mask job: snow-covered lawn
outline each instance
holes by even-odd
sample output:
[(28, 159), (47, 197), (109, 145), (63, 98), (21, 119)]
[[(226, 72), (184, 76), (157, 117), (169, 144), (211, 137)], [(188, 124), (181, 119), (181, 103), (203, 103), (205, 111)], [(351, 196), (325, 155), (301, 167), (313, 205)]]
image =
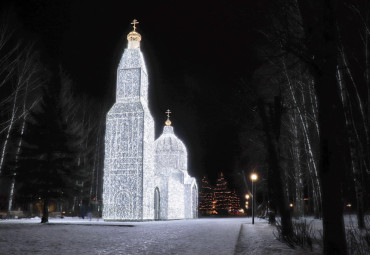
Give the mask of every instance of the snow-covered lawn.
[(243, 219), (207, 219), (137, 222), (106, 222), (94, 219), (92, 221), (72, 218), (64, 219), (50, 219), (50, 224), (39, 224), (39, 219), (19, 220), (6, 220), (0, 221), (0, 254), (116, 254), (233, 254), (236, 244)]
[(288, 254), (321, 254), (320, 250), (315, 250), (312, 252), (300, 249), (301, 248), (293, 249), (289, 248), (286, 244), (282, 243), (275, 238), (273, 232), (276, 232), (276, 228), (270, 225), (264, 220), (258, 220), (253, 226), (250, 222), (242, 225), (241, 231), (236, 249), (236, 253), (234, 254), (241, 255), (259, 254), (268, 255), (279, 254), (283, 255)]
[[(271, 226), (264, 220), (256, 219), (255, 224), (251, 225), (251, 218), (205, 218), (190, 220), (156, 221), (138, 222), (105, 222), (101, 219), (84, 219), (67, 217), (63, 218), (51, 218), (49, 224), (40, 224), (40, 218), (26, 219), (0, 220), (0, 254), (134, 254), (189, 254), (193, 255), (202, 254), (239, 254), (321, 254), (320, 249), (316, 249), (316, 253), (300, 250), (293, 250), (277, 240), (274, 235), (275, 227)], [(306, 217), (306, 222), (311, 222), (316, 231), (322, 229), (321, 221)], [(346, 215), (345, 221), (348, 226), (350, 218)], [(355, 217), (351, 217), (354, 223)]]

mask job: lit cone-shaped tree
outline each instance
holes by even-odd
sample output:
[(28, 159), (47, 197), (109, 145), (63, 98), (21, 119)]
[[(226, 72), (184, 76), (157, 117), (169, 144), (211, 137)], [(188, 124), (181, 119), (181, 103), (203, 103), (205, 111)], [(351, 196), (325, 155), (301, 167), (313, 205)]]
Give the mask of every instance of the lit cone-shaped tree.
[(209, 183), (207, 178), (203, 176), (202, 180), (200, 192), (199, 197), (199, 210), (202, 215), (205, 215), (212, 214), (215, 209), (213, 204), (214, 198), (213, 190)]

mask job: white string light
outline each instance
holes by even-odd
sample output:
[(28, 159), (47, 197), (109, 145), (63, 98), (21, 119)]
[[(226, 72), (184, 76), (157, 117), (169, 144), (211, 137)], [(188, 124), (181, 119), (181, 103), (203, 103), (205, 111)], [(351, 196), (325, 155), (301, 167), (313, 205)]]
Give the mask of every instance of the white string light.
[[(104, 173), (103, 198), (103, 219), (108, 220), (129, 220), (193, 218), (197, 217), (198, 199), (198, 189), (195, 178), (189, 176), (187, 170), (187, 153), (185, 145), (175, 136), (172, 126), (165, 126), (163, 134), (154, 142), (154, 122), (148, 106), (148, 76), (143, 56), (140, 50), (140, 41), (130, 42), (140, 35), (136, 32), (135, 36), (129, 37), (129, 47), (124, 52), (117, 71), (117, 79), (116, 102), (107, 114), (106, 125)], [(157, 196), (154, 195), (157, 189)]]

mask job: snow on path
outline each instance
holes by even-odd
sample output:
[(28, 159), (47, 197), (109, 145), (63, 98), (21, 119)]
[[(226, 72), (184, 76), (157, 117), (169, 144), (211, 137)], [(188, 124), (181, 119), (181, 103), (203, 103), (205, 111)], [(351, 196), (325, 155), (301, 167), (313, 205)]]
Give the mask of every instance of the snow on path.
[(257, 255), (261, 254), (265, 255), (284, 254), (290, 255), (291, 254), (322, 254), (317, 252), (311, 252), (298, 249), (296, 250), (289, 248), (286, 244), (282, 243), (276, 239), (273, 233), (276, 228), (270, 225), (264, 220), (257, 219), (254, 225), (249, 222), (242, 225), (238, 242), (235, 253), (237, 255)]
[(40, 224), (38, 219), (34, 220), (10, 220), (0, 221), (0, 254), (120, 254), (189, 254), (193, 255), (200, 254), (233, 254), (240, 231), (240, 227), (246, 220), (242, 218), (206, 219), (163, 221), (139, 222), (106, 222), (100, 221), (51, 219), (49, 224)]
[(54, 255), (63, 254), (136, 254), (165, 255), (169, 254), (214, 255), (242, 255), (299, 254), (321, 254), (300, 250), (294, 250), (277, 240), (272, 232), (276, 229), (264, 220), (256, 218), (253, 226), (250, 218), (205, 218), (190, 220), (156, 221), (138, 222), (106, 222), (95, 219), (91, 221), (77, 218), (51, 218), (49, 224), (40, 224), (40, 218), (33, 219), (0, 220), (0, 254), (50, 254)]

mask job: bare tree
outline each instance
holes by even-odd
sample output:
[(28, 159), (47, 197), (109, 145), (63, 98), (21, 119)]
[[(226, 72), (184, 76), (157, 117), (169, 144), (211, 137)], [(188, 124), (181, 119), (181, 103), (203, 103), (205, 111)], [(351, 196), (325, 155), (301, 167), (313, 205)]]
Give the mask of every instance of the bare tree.
[(338, 94), (338, 90), (336, 77), (338, 40), (337, 41), (335, 14), (335, 1), (329, 0), (325, 0), (312, 3), (304, 3), (300, 0), (299, 5), (306, 34), (308, 40), (305, 44), (307, 48), (305, 56), (313, 77), (318, 100), (319, 112), (318, 120), (320, 132), (320, 160), (319, 171), (321, 183), (322, 195), (323, 231), (324, 254), (347, 254), (347, 250), (343, 218), (343, 213), (341, 189), (341, 180), (345, 171), (345, 165), (338, 160), (343, 158), (341, 149), (343, 144), (339, 143), (344, 127), (343, 112)]
[[(362, 6), (358, 3), (351, 2), (345, 6), (352, 18), (358, 21), (359, 27), (358, 32), (353, 32), (354, 38), (357, 38), (357, 45), (364, 48), (364, 52), (353, 53), (357, 51), (350, 45), (344, 36), (345, 28), (339, 21), (337, 25), (338, 41), (338, 64), (337, 77), (346, 124), (346, 128), (349, 147), (351, 167), (356, 196), (357, 213), (358, 227), (361, 229), (365, 227), (364, 218), (365, 205), (364, 201), (366, 189), (364, 187), (365, 180), (369, 178), (370, 169), (369, 154), (369, 116), (366, 112), (366, 104), (369, 105), (368, 62), (368, 44), (369, 28), (366, 21), (370, 11), (366, 6), (369, 7), (369, 3)], [(359, 75), (359, 70), (365, 75)]]
[[(344, 158), (343, 152), (344, 144), (343, 138), (345, 129), (344, 116), (341, 101), (339, 97), (336, 74), (338, 51), (338, 42), (336, 28), (336, 13), (337, 3), (333, 0), (327, 0), (310, 2), (293, 0), (291, 1), (279, 1), (277, 5), (278, 10), (274, 17), (278, 24), (269, 35), (273, 44), (279, 46), (283, 53), (293, 55), (308, 68), (310, 76), (313, 82), (314, 92), (309, 100), (317, 105), (316, 128), (319, 139), (319, 156), (318, 165), (314, 164), (315, 160), (314, 155), (310, 154), (313, 150), (309, 139), (305, 139), (309, 158), (313, 164), (309, 164), (314, 179), (320, 179), (320, 185), (313, 183), (312, 187), (314, 192), (320, 191), (321, 194), (324, 236), (324, 254), (347, 254), (343, 217), (343, 212), (341, 186), (346, 169), (346, 165), (340, 160)], [(312, 136), (307, 128), (307, 121), (302, 118), (307, 117), (305, 108), (298, 108), (304, 133), (306, 138)], [(298, 105), (296, 89), (290, 85), (291, 96), (294, 104)], [(316, 115), (315, 111), (311, 112)]]

